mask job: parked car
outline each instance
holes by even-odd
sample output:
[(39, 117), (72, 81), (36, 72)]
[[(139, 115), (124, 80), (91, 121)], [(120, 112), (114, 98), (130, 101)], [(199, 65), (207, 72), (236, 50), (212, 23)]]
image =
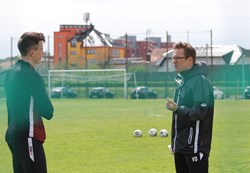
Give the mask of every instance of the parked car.
[(246, 99), (250, 99), (250, 86), (247, 86), (244, 92), (244, 98)]
[(140, 86), (135, 89), (133, 89), (130, 95), (132, 99), (140, 98), (141, 99), (149, 98), (156, 99), (157, 97), (157, 92), (154, 90), (146, 86)]
[(70, 88), (66, 87), (54, 87), (56, 88), (52, 88), (51, 93), (51, 98), (77, 98), (77, 93), (71, 90)]
[(114, 92), (113, 92), (107, 88), (105, 87), (97, 87), (93, 88), (90, 92), (90, 98), (114, 98), (114, 94), (115, 96)]
[(224, 92), (222, 91), (218, 88), (214, 86), (213, 88), (214, 98), (217, 99), (224, 99)]

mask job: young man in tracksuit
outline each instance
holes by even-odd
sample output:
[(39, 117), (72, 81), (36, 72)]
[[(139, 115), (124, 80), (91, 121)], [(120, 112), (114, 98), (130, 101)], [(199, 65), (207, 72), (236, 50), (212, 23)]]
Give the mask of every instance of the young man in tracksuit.
[(176, 173), (208, 173), (209, 166), (208, 165), (209, 155), (211, 147), (214, 106), (213, 86), (210, 81), (205, 77), (208, 72), (208, 66), (204, 63), (196, 63), (196, 51), (190, 44), (179, 42), (174, 45), (174, 50), (172, 59), (175, 69), (178, 74), (176, 81), (179, 85), (176, 90), (174, 100), (167, 99), (166, 104), (167, 109), (173, 112), (172, 125), (172, 136), (171, 149), (174, 155)]
[(6, 96), (6, 100), (8, 115), (8, 126), (5, 137), (12, 154), (13, 167), (14, 173), (47, 173), (46, 159), (43, 147), (44, 142), (46, 137), (45, 130), (42, 118), (51, 119), (54, 111), (52, 104), (47, 94), (43, 80), (39, 74), (35, 71), (34, 66), (40, 63), (43, 53), (43, 45), (45, 41), (45, 37), (42, 33), (32, 32), (27, 32), (22, 35), (18, 42), (18, 48), (21, 54), (21, 59), (12, 67), (8, 71), (5, 78), (4, 85)]

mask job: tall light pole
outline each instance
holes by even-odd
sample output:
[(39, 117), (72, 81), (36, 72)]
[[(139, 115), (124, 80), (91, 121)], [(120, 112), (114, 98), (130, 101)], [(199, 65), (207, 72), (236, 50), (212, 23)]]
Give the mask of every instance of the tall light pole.
[[(88, 27), (88, 23), (90, 19), (90, 13), (86, 12), (88, 13), (83, 13), (83, 20), (85, 21), (86, 27), (85, 25), (86, 29), (85, 31), (89, 30), (88, 29), (87, 25)], [(89, 68), (88, 67), (87, 62), (88, 64), (87, 57), (87, 52), (88, 54), (87, 49), (87, 37), (86, 35), (85, 42), (85, 69)]]

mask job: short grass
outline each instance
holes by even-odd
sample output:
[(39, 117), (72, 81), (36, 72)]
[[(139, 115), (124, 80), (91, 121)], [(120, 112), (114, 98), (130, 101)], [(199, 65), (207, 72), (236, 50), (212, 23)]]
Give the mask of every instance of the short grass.
[[(48, 173), (174, 173), (174, 168), (173, 157), (169, 152), (167, 146), (170, 142), (170, 137), (164, 138), (158, 137), (149, 137), (146, 132), (153, 127), (159, 130), (164, 128), (170, 131), (171, 127), (171, 113), (165, 110), (165, 100), (161, 99), (151, 100), (131, 100), (115, 99), (111, 100), (105, 99), (78, 99), (74, 100), (70, 99), (57, 99), (53, 100), (55, 111), (54, 118), (50, 121), (44, 121), (47, 133), (47, 139), (44, 145), (46, 152), (48, 168)], [(250, 124), (250, 104), (249, 100), (229, 100), (217, 101), (216, 99), (212, 148), (210, 159), (210, 173), (248, 173), (250, 170)], [(12, 173), (11, 155), (4, 140), (4, 134), (6, 129), (7, 119), (5, 104), (4, 100), (0, 100), (0, 173)], [(135, 138), (132, 132), (136, 129), (141, 129), (143, 132), (143, 138)]]

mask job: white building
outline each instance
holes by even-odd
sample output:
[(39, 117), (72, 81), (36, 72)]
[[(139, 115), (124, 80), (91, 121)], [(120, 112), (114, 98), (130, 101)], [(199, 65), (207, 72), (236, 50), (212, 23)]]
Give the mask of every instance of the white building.
[[(237, 45), (216, 45), (211, 48), (212, 47), (196, 47), (195, 46), (197, 58), (196, 56), (196, 62), (200, 62), (201, 61), (205, 62), (209, 65), (239, 65), (250, 64), (250, 50), (245, 49)], [(173, 49), (171, 49), (171, 50), (163, 54), (161, 58), (155, 64), (154, 71), (163, 72), (169, 71), (170, 72), (175, 71), (171, 58), (173, 54)]]

